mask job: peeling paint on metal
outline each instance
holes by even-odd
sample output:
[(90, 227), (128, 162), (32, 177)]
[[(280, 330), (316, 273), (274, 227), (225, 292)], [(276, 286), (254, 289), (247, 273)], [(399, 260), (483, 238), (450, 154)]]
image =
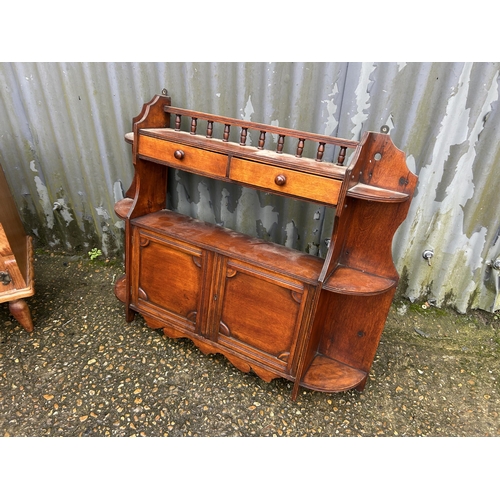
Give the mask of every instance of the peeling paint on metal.
[[(419, 184), (426, 187), (418, 191), (408, 218), (413, 220), (412, 233), (420, 233), (424, 238), (420, 243), (420, 252), (427, 248), (432, 248), (435, 254), (432, 264), (440, 273), (428, 268), (424, 274), (428, 276), (422, 280), (422, 273), (412, 273), (407, 293), (412, 300), (420, 297), (428, 290), (441, 306), (447, 295), (455, 294), (454, 305), (461, 312), (465, 312), (470, 304), (470, 298), (477, 286), (477, 271), (483, 267), (482, 250), (485, 246), (487, 227), (477, 228), (472, 235), (467, 236), (464, 226), (464, 206), (474, 196), (473, 167), (476, 154), (476, 145), (484, 125), (483, 119), (491, 110), (492, 103), (498, 100), (498, 71), (494, 78), (479, 114), (480, 118), (470, 127), (470, 108), (466, 107), (469, 96), (469, 85), (473, 64), (464, 64), (457, 86), (451, 89), (444, 118), (434, 146), (431, 163), (424, 166), (419, 173)], [(439, 189), (446, 171), (452, 177), (444, 187), (444, 198), (439, 202)], [(449, 164), (453, 146), (461, 146), (459, 159), (453, 158), (453, 166)], [(413, 258), (413, 270), (427, 265), (421, 261), (419, 267)], [(436, 192), (434, 202), (429, 202), (429, 192)]]
[[(251, 100), (251, 96), (249, 96), (245, 107), (244, 112), (241, 116), (242, 119), (247, 121), (251, 121), (251, 118), (254, 112), (254, 108), (253, 108)], [(250, 133), (247, 137), (246, 145), (247, 144), (248, 146), (252, 146), (252, 141)]]
[(286, 233), (286, 237), (285, 246), (291, 248), (295, 248), (296, 246), (296, 241), (298, 237), (298, 233), (296, 225), (294, 221), (292, 220), (287, 224), (285, 229)]
[(324, 104), (326, 104), (328, 116), (327, 120), (325, 123), (325, 128), (323, 133), (326, 135), (333, 135), (334, 131), (336, 131), (338, 124), (338, 122), (335, 116), (337, 110), (337, 106), (334, 101), (334, 97), (338, 94), (338, 86), (336, 82), (333, 88), (332, 94), (329, 94), (330, 99), (321, 101)]
[(109, 220), (110, 218), (110, 216), (108, 212), (102, 207), (96, 207), (96, 213), (100, 216), (104, 218), (104, 220)]
[(56, 201), (60, 209), (57, 211), (61, 218), (65, 221), (67, 227), (74, 219), (72, 215), (70, 211), (66, 205), (64, 198), (60, 198), (56, 200)]
[(46, 224), (49, 229), (53, 229), (54, 225), (54, 217), (52, 205), (48, 192), (47, 187), (43, 183), (39, 176), (35, 176), (34, 179), (39, 199), (39, 201), (45, 215), (46, 220)]
[(262, 198), (266, 199), (266, 196), (260, 197), (257, 191), (249, 188), (242, 188), (241, 195), (237, 202), (235, 226), (234, 227), (251, 236), (266, 236), (258, 233), (258, 225), (259, 221), (262, 228), (261, 231), (265, 231), (266, 234), (270, 234), (272, 226), (278, 222), (278, 215), (273, 205), (268, 205), (262, 202)]
[(351, 130), (351, 136), (359, 141), (363, 124), (369, 116), (367, 112), (370, 106), (370, 95), (368, 88), (371, 74), (375, 71), (376, 67), (373, 63), (363, 63), (361, 69), (361, 73), (357, 87), (355, 91), (356, 101), (356, 114), (350, 118), (354, 125)]
[[(100, 246), (104, 254), (122, 253), (124, 223), (114, 214), (113, 205), (123, 197), (133, 178), (130, 146), (122, 140), (143, 104), (166, 87), (176, 106), (358, 140), (365, 130), (378, 130), (386, 124), (396, 145), (405, 152), (409, 169), (420, 177), (408, 217), (396, 234), (392, 251), (398, 269), (404, 276), (402, 292), (411, 299), (436, 298), (440, 305), (449, 304), (462, 311), (471, 306), (491, 311), (500, 304), (489, 262), (500, 254), (500, 215), (498, 166), (500, 162), (500, 63), (279, 63), (0, 63), (0, 160), (27, 228), (38, 244), (77, 250)], [(169, 200), (174, 210), (323, 257), (334, 219), (334, 211), (197, 177), (181, 175), (169, 176)], [(422, 257), (422, 251), (431, 247), (435, 252), (430, 267)], [(279, 138), (270, 135), (266, 146), (273, 150)], [(335, 157), (332, 149), (324, 154), (328, 162)], [(53, 211), (54, 202), (61, 203), (61, 210)], [(257, 142), (249, 133), (247, 140)]]

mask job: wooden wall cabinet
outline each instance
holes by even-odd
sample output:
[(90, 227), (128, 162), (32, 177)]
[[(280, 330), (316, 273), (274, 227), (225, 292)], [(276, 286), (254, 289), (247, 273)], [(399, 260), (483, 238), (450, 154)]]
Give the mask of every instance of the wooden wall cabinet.
[(8, 302), (10, 312), (26, 331), (33, 332), (33, 323), (28, 304), (24, 299), (34, 294), (34, 276), (33, 259), (32, 238), (26, 234), (13, 197), (11, 193), (3, 170), (0, 165), (0, 193), (1, 197), (0, 208), (0, 303)]
[[(133, 121), (133, 131), (124, 137), (132, 146), (135, 176), (125, 198), (116, 204), (115, 211), (125, 222), (125, 275), (116, 282), (115, 294), (124, 303), (128, 322), (139, 312), (151, 328), (162, 328), (167, 337), (188, 337), (205, 353), (221, 353), (243, 372), (253, 371), (266, 382), (280, 376), (293, 382), (292, 399), (296, 398), (300, 387), (329, 392), (364, 388), (380, 339), (399, 278), (392, 259), (392, 238), (406, 216), (418, 178), (407, 169), (404, 153), (396, 148), (387, 134), (367, 132), (359, 142), (244, 121), (171, 106), (170, 96), (158, 95), (153, 98)], [(181, 169), (209, 177), (335, 208), (335, 221), (327, 255), (323, 259), (166, 210), (167, 172), (169, 168)], [(336, 164), (322, 161), (326, 144), (337, 146), (339, 153)], [(314, 142), (315, 158), (306, 158), (301, 155), (306, 141)], [(249, 130), (255, 130), (259, 138), (257, 146), (246, 145)], [(272, 133), (278, 137), (276, 150), (268, 150), (265, 146)], [(354, 149), (349, 167), (342, 166), (348, 148)], [(296, 145), (296, 154), (283, 152), (285, 142)], [(229, 141), (231, 129), (238, 131), (239, 142)], [(222, 130), (222, 137), (214, 137), (214, 123)]]

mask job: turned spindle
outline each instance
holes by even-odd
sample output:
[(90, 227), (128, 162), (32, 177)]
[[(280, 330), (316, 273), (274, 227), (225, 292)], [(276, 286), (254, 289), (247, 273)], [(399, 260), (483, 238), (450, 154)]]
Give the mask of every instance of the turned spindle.
[(318, 146), (317, 152), (316, 161), (322, 161), (323, 156), (325, 147), (325, 143), (320, 142)]
[(224, 129), (223, 138), (223, 142), (228, 142), (230, 133), (230, 126), (229, 124), (225, 124)]
[(258, 145), (258, 149), (262, 150), (263, 149), (264, 149), (266, 133), (265, 131), (261, 131), (260, 133)]
[(339, 166), (340, 165), (343, 165), (343, 163), (345, 159), (346, 151), (346, 147), (340, 147), (340, 149), (337, 162)]
[(191, 120), (191, 129), (190, 133), (191, 135), (195, 135), (196, 134), (197, 124), (197, 118), (193, 117)]
[(284, 140), (285, 136), (283, 135), (279, 135), (278, 143), (277, 148), (277, 153), (281, 153), (280, 154), (283, 152)]
[(301, 159), (303, 151), (304, 147), (304, 139), (299, 139), (298, 146), (297, 145), (296, 157)]
[(213, 121), (208, 121), (207, 124), (207, 128), (206, 137), (208, 138), (212, 138), (213, 130)]
[(247, 137), (247, 128), (242, 128), (240, 138), (240, 144), (241, 146), (245, 146)]

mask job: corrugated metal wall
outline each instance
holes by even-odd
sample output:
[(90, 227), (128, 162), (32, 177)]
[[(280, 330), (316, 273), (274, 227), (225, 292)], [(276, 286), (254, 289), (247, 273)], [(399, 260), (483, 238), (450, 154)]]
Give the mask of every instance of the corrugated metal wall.
[[(396, 234), (393, 255), (402, 278), (401, 291), (411, 299), (434, 299), (438, 305), (449, 304), (463, 312), (469, 307), (491, 310), (500, 308), (498, 273), (488, 263), (500, 256), (499, 149), (500, 140), (499, 87), (500, 63), (0, 63), (0, 159), (28, 232), (34, 235), (37, 245), (82, 252), (97, 246), (107, 255), (122, 254), (123, 229), (112, 208), (128, 187), (133, 176), (130, 149), (122, 137), (131, 130), (132, 117), (139, 113), (143, 104), (167, 87), (174, 105), (228, 116), (358, 140), (363, 132), (389, 125), (394, 143), (407, 154), (408, 165), (420, 178), (407, 221)], [(333, 211), (177, 172), (170, 177), (169, 204), (174, 209), (321, 256), (333, 222)], [(423, 250), (432, 249), (431, 267), (422, 257)], [(326, 160), (333, 159), (335, 151), (328, 150)]]

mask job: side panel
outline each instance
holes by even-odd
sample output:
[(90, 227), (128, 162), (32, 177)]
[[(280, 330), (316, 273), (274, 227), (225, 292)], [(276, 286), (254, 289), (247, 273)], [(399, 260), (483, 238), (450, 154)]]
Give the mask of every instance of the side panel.
[(379, 295), (365, 296), (344, 295), (330, 292), (322, 291), (318, 314), (314, 326), (315, 335), (320, 337), (318, 352), (323, 355), (341, 362), (360, 370), (368, 372), (371, 366), (384, 328), (388, 313), (395, 291), (395, 287)]

